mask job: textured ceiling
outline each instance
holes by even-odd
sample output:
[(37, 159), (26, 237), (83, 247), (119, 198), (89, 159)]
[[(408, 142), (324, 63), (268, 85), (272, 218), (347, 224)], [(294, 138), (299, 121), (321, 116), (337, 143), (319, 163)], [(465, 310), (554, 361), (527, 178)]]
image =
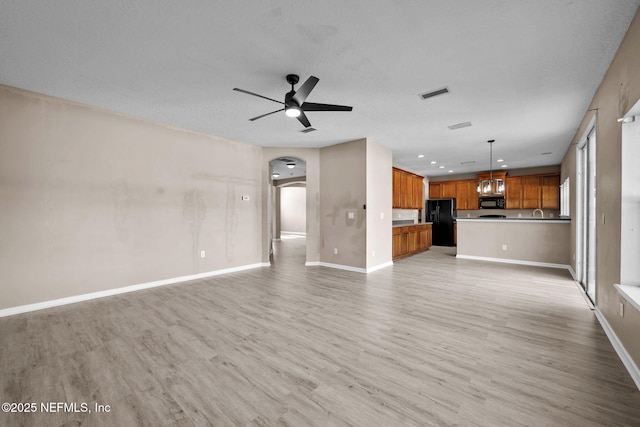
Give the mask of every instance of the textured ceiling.
[[(0, 83), (68, 99), (151, 120), (263, 146), (320, 147), (366, 137), (393, 149), (394, 164), (428, 176), (488, 170), (488, 139), (495, 139), (493, 159), (502, 158), (512, 168), (559, 164), (636, 11), (640, 0), (450, 0), (395, 1), (385, 0), (271, 1), (65, 0), (0, 0)], [(231, 90), (238, 87), (280, 100), (289, 89), (284, 75), (298, 73), (302, 82), (312, 74), (321, 79), (307, 101), (352, 105), (353, 112), (312, 112), (307, 114), (315, 131), (304, 135), (298, 121), (278, 113), (250, 123), (247, 119), (279, 108), (279, 104)], [(423, 101), (418, 94), (448, 86), (450, 93)], [(451, 131), (447, 126), (469, 121), (473, 126)]]

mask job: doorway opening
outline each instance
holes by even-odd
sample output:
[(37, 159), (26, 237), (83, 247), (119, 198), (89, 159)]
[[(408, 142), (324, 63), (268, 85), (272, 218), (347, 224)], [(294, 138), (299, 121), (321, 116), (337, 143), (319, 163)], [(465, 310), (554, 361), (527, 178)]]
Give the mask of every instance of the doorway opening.
[(270, 161), (271, 176), (272, 180), (271, 190), (269, 211), (270, 248), (270, 262), (275, 262), (278, 256), (283, 253), (282, 245), (290, 245), (286, 241), (294, 239), (298, 240), (294, 247), (301, 248), (302, 252), (306, 254), (306, 245), (302, 243), (306, 240), (307, 222), (307, 212), (306, 205), (307, 201), (306, 186), (306, 161), (296, 157), (279, 157)]

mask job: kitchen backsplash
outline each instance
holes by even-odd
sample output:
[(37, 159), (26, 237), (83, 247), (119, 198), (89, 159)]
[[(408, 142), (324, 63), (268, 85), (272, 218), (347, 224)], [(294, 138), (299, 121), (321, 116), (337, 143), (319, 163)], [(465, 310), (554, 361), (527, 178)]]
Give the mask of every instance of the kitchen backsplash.
[(413, 209), (392, 209), (392, 221), (400, 221), (411, 220), (415, 223), (419, 223), (419, 210)]

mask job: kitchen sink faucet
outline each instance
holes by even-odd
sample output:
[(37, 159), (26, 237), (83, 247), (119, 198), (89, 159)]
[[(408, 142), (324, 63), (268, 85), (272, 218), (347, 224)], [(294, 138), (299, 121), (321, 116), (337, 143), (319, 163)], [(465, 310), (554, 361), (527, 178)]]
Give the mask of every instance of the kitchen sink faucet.
[(539, 211), (541, 215), (541, 219), (544, 218), (544, 214), (542, 209), (538, 208), (539, 209), (535, 209), (532, 214), (532, 217), (535, 217), (536, 213), (537, 212)]

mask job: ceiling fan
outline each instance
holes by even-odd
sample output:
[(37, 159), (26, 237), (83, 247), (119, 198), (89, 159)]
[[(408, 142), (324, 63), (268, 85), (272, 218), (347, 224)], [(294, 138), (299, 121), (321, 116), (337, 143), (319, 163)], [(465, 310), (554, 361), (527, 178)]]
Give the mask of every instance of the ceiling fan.
[(311, 76), (296, 91), (294, 87), (299, 81), (299, 76), (294, 74), (290, 74), (286, 76), (286, 80), (291, 86), (291, 91), (285, 94), (284, 102), (280, 101), (238, 88), (234, 88), (233, 90), (266, 99), (284, 105), (284, 108), (251, 118), (248, 120), (253, 121), (284, 110), (287, 116), (297, 118), (306, 129), (312, 126), (304, 112), (317, 111), (352, 111), (353, 107), (349, 106), (304, 102), (319, 80), (317, 77)]

